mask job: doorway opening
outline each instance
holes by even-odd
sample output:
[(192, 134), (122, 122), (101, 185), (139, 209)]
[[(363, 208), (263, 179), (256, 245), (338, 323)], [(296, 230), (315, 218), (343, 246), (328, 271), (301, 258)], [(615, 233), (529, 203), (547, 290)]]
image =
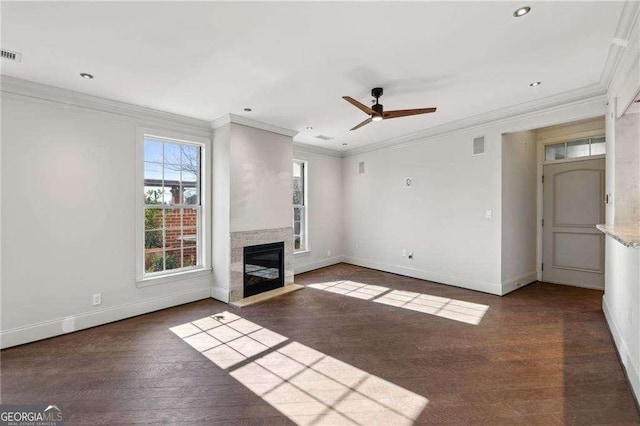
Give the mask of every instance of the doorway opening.
[(605, 159), (606, 153), (604, 116), (521, 132), (503, 134), (503, 230), (502, 276), (505, 293), (537, 280), (552, 283), (599, 289), (604, 289), (604, 236), (596, 229), (596, 225), (605, 222)]

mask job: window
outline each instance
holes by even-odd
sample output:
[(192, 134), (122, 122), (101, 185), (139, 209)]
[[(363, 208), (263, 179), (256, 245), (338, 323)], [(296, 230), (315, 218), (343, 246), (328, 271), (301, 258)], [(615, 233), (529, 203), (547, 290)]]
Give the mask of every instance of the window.
[(198, 269), (203, 267), (202, 254), (202, 199), (201, 194), (202, 158), (203, 148), (201, 144), (144, 135), (144, 162), (143, 166), (144, 192), (143, 196), (144, 220), (143, 279), (183, 271)]
[(545, 161), (553, 161), (571, 159), (605, 154), (606, 152), (605, 137), (597, 137), (595, 138), (589, 138), (553, 144), (547, 145), (545, 147)]
[(306, 197), (307, 189), (306, 176), (307, 162), (299, 160), (293, 160), (293, 215), (294, 237), (294, 251), (298, 252), (308, 250), (307, 231), (307, 224)]

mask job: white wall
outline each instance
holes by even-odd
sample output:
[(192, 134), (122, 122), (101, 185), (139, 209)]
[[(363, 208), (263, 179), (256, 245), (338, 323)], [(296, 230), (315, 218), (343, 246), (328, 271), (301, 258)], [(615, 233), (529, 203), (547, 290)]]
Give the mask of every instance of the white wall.
[[(343, 162), (344, 191), (343, 195), (344, 237), (345, 260), (350, 263), (496, 294), (502, 294), (502, 211), (502, 134), (526, 130), (603, 115), (606, 108), (604, 98), (594, 98), (469, 129), (423, 139), (404, 144), (349, 156)], [(485, 135), (487, 153), (479, 156), (472, 156), (472, 138)], [(406, 190), (403, 186), (404, 177), (413, 177), (413, 188)], [(401, 255), (403, 249), (414, 250), (414, 259), (409, 259)], [(366, 174), (358, 174), (359, 161), (365, 161)], [(488, 208), (493, 211), (492, 219), (485, 219), (485, 212)]]
[(341, 262), (343, 253), (342, 236), (342, 159), (335, 156), (309, 150), (298, 146), (294, 146), (294, 158), (307, 161), (307, 199), (308, 221), (308, 251), (295, 255), (294, 269), (296, 274)]
[[(611, 238), (607, 236), (605, 259), (605, 294), (603, 300), (603, 309), (622, 361), (637, 399), (640, 400), (640, 248), (627, 248)], [(624, 178), (615, 169), (619, 165), (616, 150), (617, 139), (616, 120), (625, 110), (640, 88), (640, 22), (638, 18), (638, 8), (636, 8), (636, 20), (629, 39), (629, 45), (624, 51), (616, 69), (608, 93), (608, 111), (606, 117), (607, 145), (607, 173), (606, 192), (613, 195), (613, 204), (607, 205), (606, 214), (607, 224), (615, 224), (617, 189), (625, 187), (624, 182), (617, 182), (617, 178)]]
[[(135, 215), (136, 126), (157, 127), (161, 121), (129, 117), (126, 112), (108, 113), (3, 92), (2, 107), (2, 286), (1, 333), (3, 347), (27, 342), (210, 296), (211, 274), (139, 288), (135, 283), (136, 213)], [(165, 129), (189, 136), (183, 127), (174, 126), (167, 120), (162, 124)], [(92, 306), (93, 293), (102, 293), (102, 305)], [(198, 136), (210, 135), (204, 122), (201, 130), (194, 130)]]
[(213, 150), (213, 168), (212, 172), (213, 186), (213, 200), (215, 208), (213, 208), (213, 256), (212, 260), (214, 279), (214, 286), (212, 290), (212, 297), (225, 302), (229, 302), (230, 264), (231, 255), (229, 242), (230, 236), (230, 219), (231, 185), (230, 142), (231, 125), (230, 123), (215, 129), (212, 140)]
[(504, 134), (502, 140), (502, 278), (503, 294), (530, 283), (536, 281), (536, 246), (537, 178), (537, 142), (536, 131), (531, 130), (522, 132)]
[(292, 174), (293, 142), (292, 137), (233, 123), (231, 123), (230, 146), (231, 169), (230, 232), (270, 229), (292, 227), (293, 216), (292, 199)]

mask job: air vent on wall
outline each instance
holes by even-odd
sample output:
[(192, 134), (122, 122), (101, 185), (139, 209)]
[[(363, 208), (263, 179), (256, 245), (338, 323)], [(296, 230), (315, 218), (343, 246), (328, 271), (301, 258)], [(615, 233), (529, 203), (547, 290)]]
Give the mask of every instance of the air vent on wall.
[(334, 138), (332, 137), (327, 136), (325, 135), (318, 135), (314, 137), (325, 141), (331, 140)]
[(473, 155), (485, 154), (485, 141), (484, 136), (480, 137), (477, 137), (473, 139)]
[(0, 51), (0, 55), (2, 59), (5, 59), (10, 60), (16, 62), (21, 62), (22, 56), (22, 54), (17, 52), (10, 51), (5, 49), (1, 49)]
[(365, 172), (365, 163), (363, 162), (359, 162), (359, 174), (364, 174)]

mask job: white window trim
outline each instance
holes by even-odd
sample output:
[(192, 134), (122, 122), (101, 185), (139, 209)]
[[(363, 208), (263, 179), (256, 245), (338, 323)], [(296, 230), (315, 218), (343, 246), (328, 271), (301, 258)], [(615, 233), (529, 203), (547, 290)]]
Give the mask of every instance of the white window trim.
[(311, 252), (308, 229), (308, 214), (309, 210), (308, 197), (308, 186), (309, 188), (308, 179), (308, 170), (309, 162), (306, 160), (295, 158), (292, 160), (303, 164), (303, 182), (304, 204), (304, 227), (303, 231), (305, 246), (297, 251), (294, 244), (294, 256), (297, 255), (307, 254)]
[[(211, 274), (211, 255), (212, 251), (211, 218), (212, 199), (211, 192), (211, 139), (161, 129), (138, 127), (136, 131), (136, 143), (135, 204), (136, 208), (135, 233), (136, 239), (135, 248), (136, 252), (135, 281), (137, 287), (143, 287), (186, 279)], [(143, 202), (144, 196), (144, 142), (145, 136), (150, 136), (198, 145), (201, 147), (200, 193), (202, 222), (200, 251), (202, 263), (199, 267), (194, 267), (190, 269), (184, 269), (145, 277), (144, 270), (144, 218), (145, 210)]]

